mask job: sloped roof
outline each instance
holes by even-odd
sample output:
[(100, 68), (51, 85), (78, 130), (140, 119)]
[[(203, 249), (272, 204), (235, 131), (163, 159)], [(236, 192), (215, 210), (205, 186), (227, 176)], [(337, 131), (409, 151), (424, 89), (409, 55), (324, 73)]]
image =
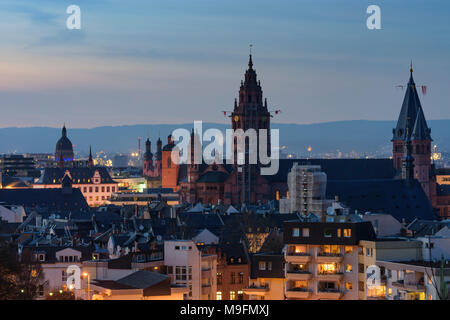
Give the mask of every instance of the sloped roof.
[(422, 108), (419, 108), (412, 133), (411, 138), (413, 140), (432, 140), (430, 135), (431, 131), (428, 127), (423, 112)]
[(116, 281), (117, 283), (131, 287), (137, 289), (145, 289), (168, 279), (168, 276), (163, 274), (142, 270), (133, 273), (127, 276)]
[(338, 181), (328, 181), (326, 193), (327, 198), (333, 198), (337, 195), (340, 201), (350, 208), (361, 212), (370, 211), (390, 214), (400, 222), (404, 219), (407, 221), (411, 221), (415, 218), (432, 220), (436, 218), (429, 200), (418, 181), (414, 180), (412, 186), (408, 186), (405, 180), (397, 179), (383, 179), (381, 180), (360, 180)]
[(321, 165), (321, 170), (327, 174), (327, 180), (357, 180), (380, 179), (392, 179), (395, 175), (395, 170), (391, 159), (279, 159), (279, 169), (278, 173), (272, 176), (263, 176), (268, 180), (272, 182), (286, 182), (288, 174), (290, 171), (294, 163), (309, 165)]
[[(66, 171), (69, 171), (72, 178), (73, 184), (81, 183), (85, 184), (93, 182), (91, 178), (94, 176), (95, 171), (98, 171), (101, 179), (101, 183), (114, 183), (106, 167), (69, 167), (67, 168), (45, 168), (44, 173), (39, 182), (43, 184), (61, 184), (62, 179), (64, 176)], [(91, 179), (90, 182), (88, 182), (88, 179)], [(80, 180), (80, 182), (77, 181)]]
[(25, 207), (40, 207), (55, 211), (85, 210), (89, 210), (89, 207), (84, 197), (79, 189), (73, 188), (71, 193), (63, 193), (61, 188), (50, 189), (33, 189), (0, 189), (0, 202), (4, 202), (8, 204), (17, 205), (21, 205)]
[(403, 101), (396, 128), (393, 131), (393, 140), (406, 140), (407, 137), (406, 132), (406, 128), (409, 127), (409, 136), (411, 135), (419, 109), (421, 106), (420, 100), (418, 95), (411, 70), (410, 78), (408, 83), (406, 92)]

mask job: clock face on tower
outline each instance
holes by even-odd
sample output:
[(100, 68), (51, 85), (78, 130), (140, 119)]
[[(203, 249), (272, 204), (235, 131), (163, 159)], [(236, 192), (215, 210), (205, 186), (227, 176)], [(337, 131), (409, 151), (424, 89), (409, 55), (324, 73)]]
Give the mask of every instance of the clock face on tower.
[(233, 122), (238, 122), (239, 120), (239, 116), (235, 115), (233, 119), (235, 121)]

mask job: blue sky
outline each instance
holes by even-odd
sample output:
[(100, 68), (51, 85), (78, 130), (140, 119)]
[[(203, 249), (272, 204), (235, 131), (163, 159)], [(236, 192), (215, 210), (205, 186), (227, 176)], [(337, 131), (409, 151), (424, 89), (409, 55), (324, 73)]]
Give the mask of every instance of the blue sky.
[[(394, 87), (407, 82), (409, 63), (413, 59), (416, 83), (429, 86), (429, 93), (421, 98), (427, 119), (450, 118), (450, 109), (447, 94), (450, 83), (450, 2), (433, 0), (386, 1), (372, 0), (296, 0), (157, 0), (1, 0), (0, 5), (0, 36), (3, 45), (0, 54), (0, 99), (2, 107), (0, 127), (19, 126), (61, 126), (64, 121), (70, 127), (91, 127), (107, 125), (158, 123), (184, 123), (196, 120), (226, 122), (220, 110), (231, 110), (247, 63), (249, 44), (253, 44), (254, 64), (271, 109), (283, 109), (274, 121), (286, 123), (310, 123), (353, 119), (392, 120), (398, 116), (404, 92)], [(82, 30), (65, 29), (66, 9), (71, 3), (81, 7)], [(382, 30), (369, 31), (366, 27), (366, 9), (372, 3), (381, 7)]]

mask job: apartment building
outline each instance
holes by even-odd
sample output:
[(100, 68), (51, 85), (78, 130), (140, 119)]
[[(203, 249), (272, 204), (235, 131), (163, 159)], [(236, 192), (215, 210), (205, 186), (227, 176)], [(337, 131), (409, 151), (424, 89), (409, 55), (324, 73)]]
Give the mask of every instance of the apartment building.
[(449, 293), (450, 273), (450, 264), (448, 260), (441, 259), (443, 261), (407, 261), (403, 262), (383, 261), (377, 261), (377, 265), (380, 266), (382, 278), (385, 279), (386, 291), (386, 299), (391, 300), (446, 300), (450, 297)]
[(364, 291), (364, 283), (359, 282), (359, 252), (362, 240), (369, 240), (374, 241), (376, 237), (371, 222), (350, 222), (347, 217), (340, 222), (289, 221), (284, 223), (284, 258), (286, 262), (284, 269), (285, 275), (285, 295), (287, 299), (336, 300), (340, 299), (347, 300), (358, 300), (360, 291)]
[(204, 253), (200, 250), (194, 242), (190, 240), (172, 240), (164, 242), (164, 265), (165, 265), (172, 284), (185, 286), (189, 288), (189, 292), (185, 294), (185, 299), (192, 300), (215, 300), (217, 291), (217, 255)]
[(221, 243), (223, 244), (205, 246), (204, 252), (216, 254), (217, 256), (217, 287), (216, 300), (243, 300), (247, 297), (244, 293), (244, 288), (248, 287), (250, 274), (249, 259), (244, 246), (242, 243)]
[(245, 294), (249, 300), (284, 300), (284, 284), (285, 280), (284, 269), (284, 257), (282, 253), (274, 252), (264, 252), (251, 255), (251, 271), (250, 275), (249, 286), (244, 289)]

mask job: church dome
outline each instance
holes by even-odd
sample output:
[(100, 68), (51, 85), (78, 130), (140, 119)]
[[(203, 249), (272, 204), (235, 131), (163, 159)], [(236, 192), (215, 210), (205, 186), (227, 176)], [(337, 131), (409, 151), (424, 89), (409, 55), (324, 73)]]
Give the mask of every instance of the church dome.
[(64, 161), (72, 161), (74, 158), (73, 147), (72, 142), (68, 139), (65, 124), (62, 130), (62, 136), (58, 141), (56, 144), (55, 157), (56, 161), (59, 161), (61, 156)]

